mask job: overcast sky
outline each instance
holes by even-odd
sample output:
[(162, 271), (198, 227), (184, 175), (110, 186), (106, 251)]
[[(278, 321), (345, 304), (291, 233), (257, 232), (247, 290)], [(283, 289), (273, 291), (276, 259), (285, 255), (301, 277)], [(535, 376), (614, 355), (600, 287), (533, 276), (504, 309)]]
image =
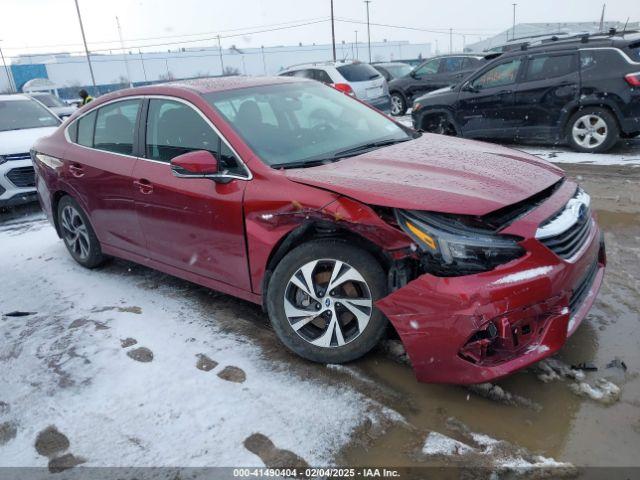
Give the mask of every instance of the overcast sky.
[[(120, 18), (125, 44), (128, 48), (194, 39), (209, 38), (205, 41), (162, 46), (151, 46), (143, 50), (154, 51), (215, 44), (215, 35), (220, 32), (223, 46), (252, 47), (330, 42), (330, 23), (322, 20), (329, 18), (330, 0), (79, 0), (90, 50), (119, 49), (116, 15)], [(373, 0), (370, 6), (371, 22), (440, 31), (454, 28), (454, 47), (462, 48), (462, 34), (466, 34), (466, 42), (471, 43), (510, 27), (512, 22), (512, 0)], [(82, 49), (80, 32), (73, 0), (0, 0), (0, 45), (6, 56), (47, 51), (76, 51)], [(603, 0), (520, 0), (516, 10), (517, 22), (554, 22), (599, 21)], [(371, 29), (372, 41), (391, 40), (407, 40), (417, 43), (438, 41), (441, 49), (448, 49), (448, 34), (375, 26)], [(606, 20), (640, 21), (640, 0), (607, 0)], [(366, 18), (364, 1), (360, 0), (334, 0), (336, 18), (364, 22)], [(353, 42), (357, 29), (359, 42), (366, 39), (366, 25), (337, 21), (336, 26), (336, 41)], [(322, 22), (294, 28), (260, 33), (255, 31), (275, 28), (285, 23), (296, 25), (315, 21)]]

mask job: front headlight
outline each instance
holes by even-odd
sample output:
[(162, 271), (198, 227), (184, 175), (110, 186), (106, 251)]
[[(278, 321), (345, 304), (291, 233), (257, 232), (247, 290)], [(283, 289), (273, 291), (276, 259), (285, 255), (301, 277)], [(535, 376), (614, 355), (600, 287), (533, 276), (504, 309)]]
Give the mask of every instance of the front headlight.
[(449, 276), (456, 276), (487, 271), (522, 256), (526, 251), (518, 245), (519, 237), (500, 235), (494, 232), (488, 227), (483, 228), (470, 217), (457, 216), (418, 211), (396, 210), (396, 219), (400, 227), (416, 242), (423, 254), (426, 269), (438, 275)]

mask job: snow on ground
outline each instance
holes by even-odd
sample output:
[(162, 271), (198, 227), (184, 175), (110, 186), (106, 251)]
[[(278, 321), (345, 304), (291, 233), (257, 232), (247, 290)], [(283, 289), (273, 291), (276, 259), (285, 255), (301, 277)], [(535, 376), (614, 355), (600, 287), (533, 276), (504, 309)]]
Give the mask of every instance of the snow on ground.
[[(532, 154), (544, 159), (553, 163), (588, 164), (606, 166), (616, 166), (620, 165), (637, 167), (640, 166), (640, 138), (621, 140), (610, 152), (603, 154), (592, 154), (576, 152), (565, 146), (546, 146), (530, 145), (508, 144), (506, 146)], [(396, 120), (405, 125), (411, 127), (413, 126), (410, 114), (395, 118)]]
[[(34, 449), (38, 437), (42, 454), (43, 431), (51, 425), (69, 440), (67, 451), (92, 466), (263, 466), (263, 460), (251, 451), (278, 450), (263, 454), (270, 459), (279, 452), (316, 466), (327, 464), (361, 424), (380, 425), (395, 413), (347, 386), (341, 388), (302, 378), (262, 356), (260, 348), (243, 337), (223, 331), (214, 319), (167, 285), (145, 286), (145, 274), (123, 274), (122, 268), (84, 269), (73, 261), (51, 227), (41, 216), (0, 225), (0, 237), (4, 252), (12, 252), (0, 256), (0, 271), (5, 272), (0, 298), (0, 421), (6, 434), (0, 452), (0, 466), (46, 466), (49, 459)], [(25, 316), (6, 316), (14, 311), (35, 312)], [(160, 275), (148, 270), (147, 276)]]

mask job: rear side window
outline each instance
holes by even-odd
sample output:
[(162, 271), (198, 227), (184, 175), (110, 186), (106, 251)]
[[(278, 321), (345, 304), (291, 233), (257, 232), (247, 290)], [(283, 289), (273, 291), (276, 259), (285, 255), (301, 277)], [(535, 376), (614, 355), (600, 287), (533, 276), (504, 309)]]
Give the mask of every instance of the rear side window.
[(527, 67), (525, 81), (532, 81), (541, 80), (563, 76), (571, 73), (577, 71), (577, 56), (574, 54), (569, 54), (565, 55), (544, 55), (529, 58)]
[(78, 125), (77, 142), (79, 144), (88, 147), (93, 147), (93, 141), (95, 124), (96, 116), (96, 111), (92, 111), (92, 112), (84, 116), (77, 121)]
[(462, 68), (466, 70), (467, 69), (477, 68), (481, 65), (482, 61), (479, 59), (471, 57), (466, 57), (464, 60), (463, 66)]
[(67, 128), (67, 133), (69, 138), (73, 143), (77, 143), (78, 129), (78, 121), (73, 121)]
[(473, 81), (472, 84), (475, 88), (482, 89), (493, 88), (508, 85), (515, 83), (521, 63), (521, 59), (517, 58), (500, 64), (492, 68)]
[(320, 82), (328, 84), (334, 83), (330, 77), (326, 71), (318, 69), (313, 69), (312, 71), (311, 69), (312, 77), (313, 79)]
[(337, 67), (338, 72), (349, 82), (356, 82), (372, 80), (381, 77), (380, 73), (371, 66), (371, 65), (363, 63), (357, 63)]
[(587, 49), (580, 51), (580, 62), (581, 76), (583, 81), (598, 80), (604, 78), (609, 78), (613, 76), (622, 79), (622, 75), (618, 74), (629, 66), (627, 60), (622, 56), (620, 50), (613, 49)]
[(464, 58), (462, 57), (450, 57), (441, 59), (440, 69), (441, 73), (450, 73), (459, 71), (462, 69)]
[(95, 126), (94, 143), (94, 148), (121, 154), (132, 155), (133, 151), (134, 132), (139, 109), (142, 101), (137, 99), (116, 102), (97, 109), (97, 117)]

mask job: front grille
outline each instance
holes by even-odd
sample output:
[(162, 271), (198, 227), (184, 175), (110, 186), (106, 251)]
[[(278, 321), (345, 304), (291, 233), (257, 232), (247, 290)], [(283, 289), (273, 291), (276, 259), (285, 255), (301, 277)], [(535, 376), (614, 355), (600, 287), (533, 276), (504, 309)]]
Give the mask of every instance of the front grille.
[(34, 168), (30, 166), (15, 168), (9, 171), (6, 176), (16, 187), (22, 187), (22, 188), (35, 186), (35, 175)]
[(540, 226), (536, 233), (536, 237), (547, 247), (563, 259), (570, 259), (581, 249), (589, 237), (593, 223), (590, 207), (590, 198), (582, 189), (578, 188), (575, 194), (563, 208)]
[(27, 160), (31, 158), (30, 154), (28, 152), (26, 153), (21, 153), (15, 154), (3, 155), (3, 156), (7, 162), (8, 161)]
[(569, 302), (569, 308), (572, 316), (576, 313), (584, 301), (595, 279), (598, 269), (598, 263), (596, 260), (587, 273), (574, 289)]

